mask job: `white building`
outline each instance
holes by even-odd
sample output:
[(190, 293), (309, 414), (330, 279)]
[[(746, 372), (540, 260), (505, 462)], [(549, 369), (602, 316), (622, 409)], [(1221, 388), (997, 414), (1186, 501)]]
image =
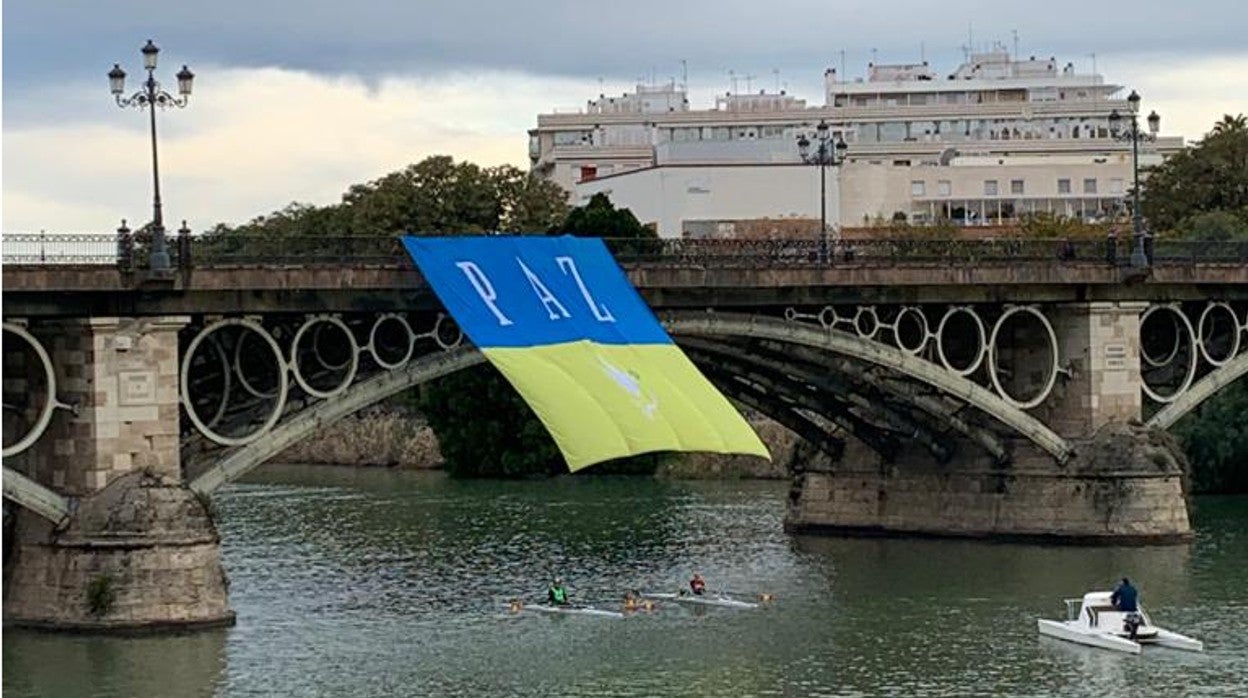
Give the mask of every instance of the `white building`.
[[(825, 106), (813, 107), (787, 93), (725, 94), (710, 109), (690, 110), (686, 93), (673, 84), (638, 88), (636, 93), (590, 101), (583, 112), (538, 115), (538, 127), (529, 132), (532, 169), (569, 189), (573, 204), (581, 204), (598, 191), (609, 192), (616, 205), (630, 208), (643, 222), (656, 224), (662, 235), (702, 234), (713, 221), (770, 218), (819, 218), (819, 168), (802, 164), (795, 140), (823, 120), (849, 146), (845, 163), (827, 172), (828, 223), (851, 227), (903, 213), (914, 224), (943, 219), (965, 224), (1008, 222), (1032, 210), (1093, 220), (1120, 210), (1131, 181), (1130, 145), (1112, 138), (1107, 124), (1110, 111), (1130, 112), (1122, 88), (1049, 59), (1014, 60), (1002, 49), (975, 55), (949, 75), (937, 75), (925, 64), (869, 65), (866, 79), (842, 80), (833, 69), (825, 72)], [(1168, 136), (1140, 153), (1143, 167), (1182, 147), (1182, 138)]]

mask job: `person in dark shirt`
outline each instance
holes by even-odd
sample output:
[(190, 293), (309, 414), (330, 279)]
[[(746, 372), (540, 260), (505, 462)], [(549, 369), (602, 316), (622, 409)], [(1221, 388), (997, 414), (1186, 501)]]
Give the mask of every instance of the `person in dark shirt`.
[(1117, 610), (1127, 612), (1138, 612), (1138, 590), (1130, 583), (1129, 579), (1124, 577), (1111, 595), (1111, 602)]

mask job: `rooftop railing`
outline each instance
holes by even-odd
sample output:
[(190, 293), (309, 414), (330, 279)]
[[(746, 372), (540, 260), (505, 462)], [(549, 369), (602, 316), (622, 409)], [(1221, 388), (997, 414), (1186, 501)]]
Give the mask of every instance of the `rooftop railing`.
[[(1121, 266), (1129, 263), (1132, 241), (1128, 236), (1116, 239), (1067, 240), (1011, 238), (989, 239), (860, 239), (830, 243), (825, 253), (818, 240), (796, 239), (760, 240), (728, 239), (604, 239), (617, 261), (626, 265), (711, 267), (716, 268), (786, 268), (855, 265), (952, 264), (1001, 264), (1035, 262)], [(406, 267), (412, 266), (396, 236), (260, 235), (229, 234), (225, 235), (179, 235), (169, 239), (169, 249), (175, 268), (239, 266), (340, 266), (363, 265)], [(85, 266), (115, 266), (124, 271), (146, 268), (147, 240), (141, 234), (89, 233), (8, 233), (0, 235), (0, 256), (5, 265), (28, 266), (72, 265)], [(1149, 238), (1146, 248), (1153, 264), (1231, 263), (1248, 265), (1248, 241), (1183, 241)]]

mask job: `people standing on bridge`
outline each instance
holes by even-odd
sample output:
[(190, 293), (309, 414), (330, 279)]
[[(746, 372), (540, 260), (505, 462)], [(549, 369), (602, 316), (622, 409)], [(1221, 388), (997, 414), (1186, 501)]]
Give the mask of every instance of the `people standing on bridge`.
[(1070, 261), (1076, 259), (1076, 250), (1074, 245), (1071, 240), (1067, 239), (1063, 241), (1058, 253), (1058, 258), (1063, 261)]
[(694, 572), (693, 576), (689, 583), (691, 592), (695, 595), (704, 595), (706, 584), (699, 572)]
[(1110, 599), (1115, 608), (1120, 611), (1133, 613), (1138, 611), (1138, 591), (1130, 582), (1128, 578), (1124, 577), (1112, 593)]
[(568, 594), (561, 578), (556, 577), (548, 589), (548, 600), (551, 605), (562, 606), (568, 604)]

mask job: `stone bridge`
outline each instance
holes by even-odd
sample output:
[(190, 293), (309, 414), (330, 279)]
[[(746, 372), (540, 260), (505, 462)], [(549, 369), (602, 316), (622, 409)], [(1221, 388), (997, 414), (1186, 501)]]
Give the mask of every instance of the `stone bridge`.
[[(811, 244), (797, 241), (610, 241), (629, 276), (683, 349), (728, 396), (797, 433), (809, 447), (795, 466), (786, 526), (795, 531), (956, 535), (1050, 540), (1164, 542), (1189, 537), (1182, 459), (1163, 430), (1248, 370), (1248, 249), (1239, 244), (1191, 243), (1155, 247), (1149, 267), (1131, 268), (1105, 243), (1082, 243), (1074, 259), (1056, 260), (1057, 241), (861, 241), (822, 264)], [(4, 494), (20, 505), (5, 595), (5, 621), (62, 627), (143, 627), (231, 622), (216, 534), (205, 504), (212, 492), (328, 424), (393, 395), (482, 361), (390, 239), (325, 238), (314, 245), (292, 240), (182, 239), (176, 249), (177, 271), (157, 276), (144, 270), (131, 240), (82, 236), (32, 254), (33, 238), (4, 239)], [(113, 601), (105, 609), (92, 602), (103, 587)]]

